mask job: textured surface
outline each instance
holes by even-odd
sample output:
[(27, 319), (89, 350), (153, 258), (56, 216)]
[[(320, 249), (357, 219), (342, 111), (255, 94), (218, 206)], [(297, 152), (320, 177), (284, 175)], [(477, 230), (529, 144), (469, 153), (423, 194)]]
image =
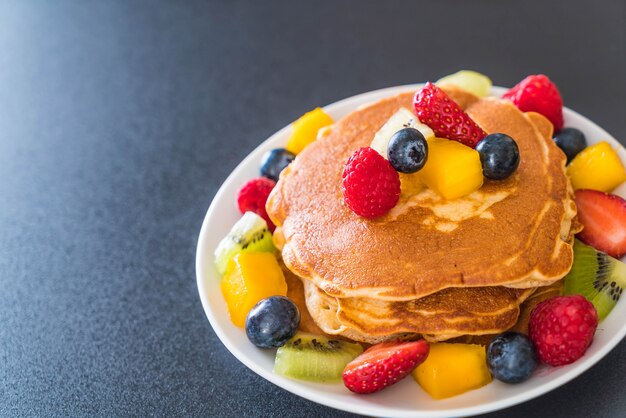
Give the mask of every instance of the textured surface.
[[(202, 310), (195, 286), (194, 258), (197, 233), (214, 193), (232, 169), (258, 143), (307, 110), (363, 91), (438, 77), (464, 67), (485, 71), (500, 85), (512, 85), (530, 72), (547, 72), (561, 88), (566, 104), (599, 123), (618, 138), (626, 138), (623, 116), (625, 60), (624, 1), (525, 1), (522, 10), (497, 0), (419, 2), (415, 1), (241, 2), (46, 2), (0, 2), (0, 299), (0, 416), (318, 416), (350, 416), (296, 397), (262, 380), (235, 360), (215, 337)], [(522, 417), (625, 416), (626, 401), (620, 389), (626, 386), (626, 343), (620, 345), (594, 368), (571, 383), (543, 397), (492, 416)]]

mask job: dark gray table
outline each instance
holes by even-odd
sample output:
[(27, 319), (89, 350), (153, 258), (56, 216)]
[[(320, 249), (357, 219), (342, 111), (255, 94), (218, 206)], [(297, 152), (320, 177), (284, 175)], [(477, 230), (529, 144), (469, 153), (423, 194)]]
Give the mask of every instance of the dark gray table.
[[(236, 164), (261, 141), (305, 111), (367, 90), (437, 78), (461, 68), (473, 68), (489, 74), (498, 85), (511, 85), (529, 73), (546, 72), (560, 85), (567, 105), (593, 119), (618, 138), (626, 139), (624, 111), (625, 43), (624, 0), (588, 1), (340, 1), (321, 2), (261, 1), (163, 2), (118, 1), (114, 2), (1, 2), (0, 12), (0, 416), (349, 416), (294, 396), (261, 379), (234, 359), (215, 336), (204, 314), (196, 290), (194, 264), (196, 240), (203, 217), (217, 189)], [(624, 416), (626, 412), (626, 344), (622, 343), (595, 367), (571, 383), (543, 397), (492, 416), (521, 417)]]

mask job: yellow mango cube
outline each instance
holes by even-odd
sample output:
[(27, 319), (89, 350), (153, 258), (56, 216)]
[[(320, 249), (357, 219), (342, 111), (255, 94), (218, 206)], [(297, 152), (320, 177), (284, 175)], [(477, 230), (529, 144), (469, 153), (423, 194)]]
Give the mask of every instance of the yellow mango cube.
[(401, 196), (408, 198), (421, 192), (425, 187), (423, 182), (420, 177), (414, 174), (409, 174), (399, 173), (400, 182), (401, 186)]
[(605, 140), (582, 150), (570, 163), (567, 168), (567, 173), (575, 190), (582, 189), (589, 189), (598, 190), (604, 192), (609, 192), (626, 180), (626, 171), (617, 153)]
[(300, 153), (306, 146), (315, 141), (319, 130), (324, 127), (334, 123), (333, 119), (320, 108), (316, 108), (300, 117), (300, 118), (293, 123), (293, 130), (291, 135), (287, 142), (286, 149), (295, 154)]
[(227, 304), (231, 320), (236, 326), (244, 327), (247, 315), (257, 302), (265, 298), (276, 295), (287, 296), (287, 285), (282, 271), (273, 253), (260, 252), (258, 253), (240, 253), (230, 260), (226, 272), (221, 283), (221, 289)]
[(417, 174), (426, 185), (440, 195), (447, 199), (455, 199), (469, 194), (479, 189), (483, 183), (482, 167), (479, 154), (477, 151), (458, 142), (440, 138), (434, 138), (428, 141), (428, 159), (425, 165)]
[(485, 348), (479, 345), (464, 344), (438, 343), (430, 345), (430, 351), (427, 359), (412, 372), (412, 376), (429, 395), (435, 399), (443, 399), (458, 395), (471, 390), (479, 388), (491, 382), (492, 378), (487, 366)]

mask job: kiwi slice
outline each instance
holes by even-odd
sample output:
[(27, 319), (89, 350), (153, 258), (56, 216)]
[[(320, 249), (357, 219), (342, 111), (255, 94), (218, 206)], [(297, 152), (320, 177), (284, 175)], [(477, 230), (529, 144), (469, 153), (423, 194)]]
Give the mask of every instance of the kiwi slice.
[(265, 220), (253, 212), (246, 212), (243, 216), (232, 228), (228, 234), (218, 245), (215, 251), (215, 264), (220, 274), (224, 274), (229, 261), (237, 254), (241, 252), (273, 252), (276, 250), (272, 239), (272, 235), (268, 228)]
[(304, 333), (299, 332), (284, 345), (277, 350), (274, 368), (275, 373), (292, 378), (317, 382), (335, 381), (340, 380), (345, 366), (363, 352), (363, 347), (359, 344), (336, 339), (329, 339), (323, 336)]
[(565, 294), (581, 294), (594, 304), (600, 320), (604, 319), (613, 308), (619, 299), (626, 284), (626, 264), (575, 239), (574, 248), (574, 260), (572, 268), (565, 278)]

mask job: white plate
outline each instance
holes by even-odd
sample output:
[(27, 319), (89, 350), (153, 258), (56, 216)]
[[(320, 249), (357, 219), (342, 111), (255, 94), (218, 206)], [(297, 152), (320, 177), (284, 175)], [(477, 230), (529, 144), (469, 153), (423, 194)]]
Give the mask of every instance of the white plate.
[[(439, 417), (475, 415), (505, 408), (532, 399), (556, 388), (575, 378), (595, 364), (620, 342), (626, 333), (626, 301), (622, 299), (607, 318), (600, 324), (592, 344), (584, 357), (571, 365), (555, 368), (542, 367), (526, 382), (516, 385), (507, 385), (496, 381), (482, 388), (445, 400), (433, 400), (410, 377), (383, 391), (372, 395), (357, 395), (350, 392), (341, 384), (318, 384), (288, 379), (272, 373), (275, 351), (258, 349), (248, 341), (244, 331), (231, 323), (219, 285), (220, 278), (213, 264), (213, 253), (218, 243), (240, 217), (235, 201), (237, 190), (249, 179), (259, 176), (259, 162), (266, 151), (285, 145), (290, 131), (289, 125), (270, 137), (245, 158), (230, 175), (218, 191), (206, 214), (199, 236), (196, 259), (197, 285), (204, 310), (215, 332), (232, 354), (249, 368), (264, 378), (286, 390), (320, 404), (355, 413), (377, 416), (400, 417)], [(416, 90), (420, 85), (408, 85), (378, 90), (352, 97), (325, 107), (325, 111), (337, 120), (364, 104), (403, 92)], [(564, 109), (566, 126), (576, 127), (584, 132), (590, 145), (604, 139), (619, 149), (620, 158), (626, 163), (626, 151), (612, 136), (592, 122), (572, 110)], [(501, 95), (506, 89), (494, 87), (491, 94)]]

